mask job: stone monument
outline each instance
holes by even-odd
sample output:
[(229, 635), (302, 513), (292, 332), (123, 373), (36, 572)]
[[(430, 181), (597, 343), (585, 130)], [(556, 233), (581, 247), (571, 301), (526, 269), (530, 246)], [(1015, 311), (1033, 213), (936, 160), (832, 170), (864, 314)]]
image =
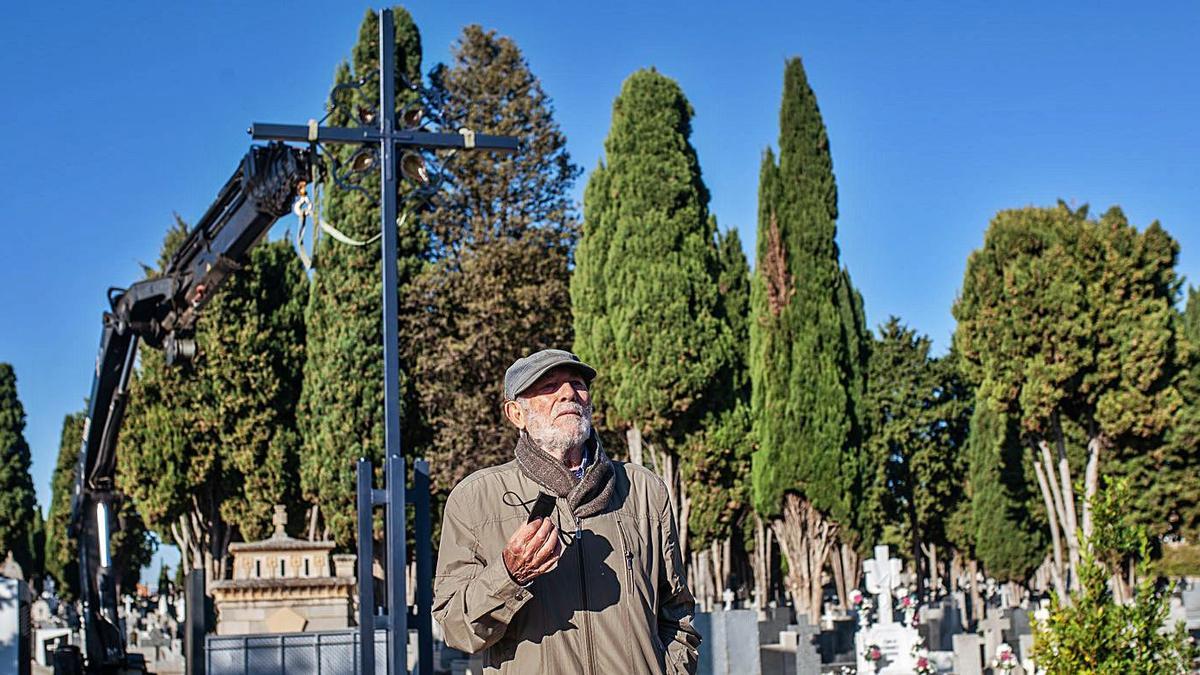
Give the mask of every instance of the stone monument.
[(291, 538), (286, 533), (286, 507), (276, 504), (273, 519), (275, 530), (270, 538), (253, 542), (231, 544), (228, 549), (233, 556), (233, 579), (214, 582), (211, 587), (218, 617), (216, 631), (217, 635), (307, 632), (351, 627), (355, 583), (353, 555), (333, 555), (334, 569), (330, 569), (330, 552), (336, 544), (331, 541), (310, 541)]
[[(867, 590), (876, 597), (875, 606), (878, 612), (876, 621), (861, 628), (855, 636), (857, 672), (861, 674), (876, 673), (883, 675), (896, 675), (912, 673), (915, 667), (912, 654), (920, 639), (917, 631), (910, 626), (895, 622), (892, 602), (894, 590), (900, 585), (901, 561), (890, 558), (888, 546), (875, 546), (875, 558), (865, 561)], [(877, 655), (879, 659), (872, 659), (871, 655)]]

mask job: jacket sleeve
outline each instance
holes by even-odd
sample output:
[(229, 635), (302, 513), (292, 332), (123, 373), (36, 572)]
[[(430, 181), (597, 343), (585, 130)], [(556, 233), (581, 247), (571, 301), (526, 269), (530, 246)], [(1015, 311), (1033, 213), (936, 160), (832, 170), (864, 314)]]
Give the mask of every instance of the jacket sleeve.
[(674, 675), (696, 675), (701, 637), (692, 624), (695, 606), (694, 598), (687, 585), (678, 540), (677, 528), (668, 500), (660, 517), (662, 532), (663, 577), (660, 581), (658, 624), (659, 637), (667, 649), (668, 671)]
[(445, 506), (435, 580), (433, 613), (443, 630), (445, 643), (450, 647), (472, 654), (486, 649), (502, 638), (515, 614), (531, 597), (530, 592), (512, 580), (498, 551), (489, 559), (480, 551), (477, 535), (463, 520), (464, 512), (460, 501), (452, 491)]

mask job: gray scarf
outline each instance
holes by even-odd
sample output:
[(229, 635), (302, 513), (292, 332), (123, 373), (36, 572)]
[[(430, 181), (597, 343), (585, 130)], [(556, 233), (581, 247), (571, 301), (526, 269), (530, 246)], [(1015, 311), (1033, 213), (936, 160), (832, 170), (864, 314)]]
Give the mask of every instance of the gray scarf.
[(594, 431), (586, 443), (593, 444), (592, 461), (581, 479), (577, 479), (560, 461), (536, 447), (526, 432), (522, 431), (516, 444), (515, 453), (518, 466), (522, 473), (542, 487), (550, 494), (566, 498), (573, 514), (578, 518), (589, 517), (603, 512), (612, 497), (615, 485), (615, 476), (611, 461), (604, 452)]

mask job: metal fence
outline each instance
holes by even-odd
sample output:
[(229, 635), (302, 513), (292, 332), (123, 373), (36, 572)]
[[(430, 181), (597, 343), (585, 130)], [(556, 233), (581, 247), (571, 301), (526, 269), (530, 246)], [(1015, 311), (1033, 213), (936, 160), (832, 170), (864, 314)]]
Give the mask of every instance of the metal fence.
[[(208, 635), (205, 639), (206, 675), (240, 675), (248, 672), (257, 675), (332, 675), (360, 673), (357, 629), (347, 630), (266, 635)], [(387, 631), (377, 629), (374, 644), (376, 675), (387, 675)]]

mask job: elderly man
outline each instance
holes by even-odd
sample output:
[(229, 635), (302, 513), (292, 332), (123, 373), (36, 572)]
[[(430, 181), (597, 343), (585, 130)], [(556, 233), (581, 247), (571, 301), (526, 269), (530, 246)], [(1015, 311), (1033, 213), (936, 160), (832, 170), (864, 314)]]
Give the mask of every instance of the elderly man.
[[(519, 431), (514, 461), (476, 471), (453, 488), (445, 507), (435, 586), (434, 612), (449, 646), (471, 653), (484, 652), (485, 672), (616, 675), (630, 673), (695, 673), (700, 638), (691, 623), (695, 602), (685, 583), (677, 532), (663, 480), (643, 467), (609, 460), (591, 426), (593, 407), (588, 387), (596, 371), (569, 352), (547, 349), (517, 360), (505, 373), (503, 413)], [(532, 511), (541, 493), (543, 497), (549, 516)]]

